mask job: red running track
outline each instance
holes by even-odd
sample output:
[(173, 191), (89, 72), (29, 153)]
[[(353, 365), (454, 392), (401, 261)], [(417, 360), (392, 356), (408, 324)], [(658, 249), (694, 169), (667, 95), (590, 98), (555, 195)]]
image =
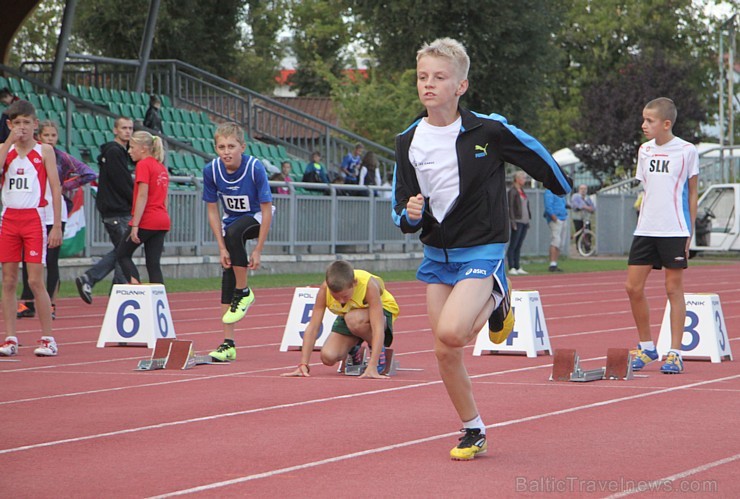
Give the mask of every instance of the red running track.
[[(57, 358), (35, 358), (32, 353), (39, 323), (33, 318), (18, 321), (22, 348), (16, 362), (0, 362), (1, 412), (4, 428), (0, 451), (0, 495), (4, 497), (143, 497), (197, 494), (207, 497), (511, 497), (515, 496), (618, 497), (635, 493), (634, 487), (647, 486), (650, 496), (663, 497), (681, 491), (740, 498), (740, 435), (736, 427), (740, 406), (740, 362), (688, 361), (685, 375), (662, 376), (654, 363), (640, 377), (628, 382), (549, 383), (550, 356), (489, 355), (473, 357), (471, 343), (465, 356), (482, 417), (489, 426), (489, 452), (471, 462), (450, 462), (448, 452), (457, 442), (459, 423), (438, 377), (425, 310), (424, 288), (419, 282), (389, 283), (401, 306), (394, 346), (403, 370), (389, 380), (360, 380), (319, 364), (314, 353), (311, 378), (280, 378), (298, 362), (298, 352), (278, 352), (293, 289), (257, 289), (257, 300), (237, 329), (238, 360), (228, 365), (201, 366), (185, 372), (134, 372), (137, 361), (148, 357), (148, 349), (132, 347), (95, 348), (106, 302), (98, 297), (91, 307), (76, 299), (59, 300), (55, 331), (61, 350)], [(577, 348), (588, 369), (602, 364), (607, 347), (633, 347), (637, 339), (623, 286), (625, 272), (514, 277), (514, 288), (539, 290), (553, 348)], [(178, 338), (192, 339), (201, 353), (220, 344), (219, 292), (173, 294), (169, 296)], [(718, 292), (735, 355), (740, 355), (740, 264), (692, 267), (686, 273), (686, 292)], [(647, 285), (656, 340), (665, 304), (661, 272), (653, 272)]]

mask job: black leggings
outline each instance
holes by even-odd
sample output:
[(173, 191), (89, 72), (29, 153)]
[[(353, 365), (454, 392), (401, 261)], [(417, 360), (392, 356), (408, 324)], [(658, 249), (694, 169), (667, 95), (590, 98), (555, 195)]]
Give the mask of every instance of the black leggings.
[(134, 243), (131, 239), (131, 228), (129, 228), (125, 236), (116, 249), (116, 258), (122, 270), (127, 282), (131, 282), (131, 278), (138, 275), (137, 269), (132, 259), (132, 255), (141, 244), (144, 244), (145, 260), (150, 283), (164, 283), (160, 262), (164, 246), (165, 237), (168, 231), (164, 230), (151, 230), (139, 228), (138, 235), (141, 243)]
[[(46, 288), (49, 295), (52, 298), (59, 284), (60, 279), (59, 264), (59, 258), (61, 246), (53, 248), (47, 248), (46, 257), (46, 273), (47, 271)], [(34, 295), (28, 284), (28, 273), (24, 262), (22, 268), (22, 278), (23, 286), (21, 296), (21, 300), (34, 301)], [(46, 225), (47, 237), (54, 225)], [(63, 235), (66, 223), (62, 221), (61, 229)]]
[[(245, 245), (247, 240), (257, 238), (259, 235), (260, 223), (252, 216), (246, 215), (239, 218), (227, 227), (225, 231), (224, 242), (229, 253), (232, 266), (243, 267), (247, 267), (249, 263)], [(223, 269), (222, 280), (222, 287), (221, 304), (230, 304), (232, 300), (236, 282), (233, 268)]]

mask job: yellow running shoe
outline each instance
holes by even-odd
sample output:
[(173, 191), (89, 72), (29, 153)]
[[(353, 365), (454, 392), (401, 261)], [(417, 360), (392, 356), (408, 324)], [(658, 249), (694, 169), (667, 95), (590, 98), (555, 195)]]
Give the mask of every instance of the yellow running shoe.
[(234, 361), (236, 358), (236, 349), (234, 345), (224, 342), (215, 350), (209, 353), (208, 355), (217, 361), (221, 362)]
[(244, 318), (249, 307), (255, 300), (255, 294), (251, 289), (249, 295), (245, 296), (241, 295), (235, 295), (232, 300), (231, 306), (224, 315), (221, 321), (226, 324), (232, 324), (237, 322)]
[(492, 313), (488, 320), (489, 330), (489, 340), (495, 344), (502, 344), (513, 330), (515, 322), (514, 314), (511, 305), (511, 282), (507, 278), (507, 291), (502, 302)]
[(472, 460), (477, 454), (483, 454), (487, 452), (486, 435), (481, 433), (481, 429), (477, 428), (468, 428), (460, 430), (466, 433), (459, 439), (460, 443), (450, 451), (451, 460), (458, 460), (462, 461), (467, 460)]

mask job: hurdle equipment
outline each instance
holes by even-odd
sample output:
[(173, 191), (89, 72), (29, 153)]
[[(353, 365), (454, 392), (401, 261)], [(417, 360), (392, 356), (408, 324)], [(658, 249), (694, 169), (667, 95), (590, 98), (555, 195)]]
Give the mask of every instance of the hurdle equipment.
[(606, 366), (597, 369), (585, 370), (580, 366), (580, 359), (575, 349), (556, 349), (554, 359), (550, 381), (559, 381), (586, 382), (600, 380), (629, 380), (633, 378), (632, 367), (632, 356), (628, 349), (614, 348), (608, 348), (607, 353)]
[(114, 285), (110, 296), (97, 343), (97, 348), (102, 348), (109, 344), (115, 344), (121, 346), (141, 344), (145, 344), (150, 348), (154, 348), (158, 338), (176, 339), (175, 331), (164, 285), (160, 284), (140, 284), (138, 285)]
[[(301, 349), (303, 342), (303, 335), (307, 325), (311, 318), (316, 298), (319, 288), (304, 287), (295, 289), (294, 294), (279, 350), (282, 352), (288, 351), (291, 347)], [(330, 333), (336, 317), (337, 316), (326, 308), (324, 315), (314, 347), (314, 350), (320, 350)]]
[(480, 356), (483, 352), (496, 353), (526, 353), (527, 357), (536, 358), (539, 352), (544, 352), (548, 355), (553, 355), (543, 309), (538, 291), (519, 291), (513, 290), (511, 297), (512, 310), (515, 316), (514, 329), (503, 343), (495, 344), (490, 341), (487, 322), (477, 336), (473, 352), (473, 356)]
[(215, 363), (209, 355), (196, 355), (193, 350), (192, 341), (188, 340), (164, 339), (158, 339), (152, 352), (152, 357), (148, 360), (140, 360), (135, 370), (142, 370), (147, 371), (163, 369), (168, 370), (179, 370), (192, 369), (195, 365), (210, 364)]
[[(709, 358), (712, 363), (719, 363), (725, 360), (733, 360), (729, 337), (723, 314), (719, 296), (712, 293), (684, 294), (686, 306), (686, 316), (683, 335), (681, 343), (681, 359)], [(661, 358), (666, 355), (670, 349), (671, 343), (670, 314), (670, 303), (667, 301), (663, 319), (656, 348)]]
[[(349, 354), (345, 360), (340, 362), (337, 372), (350, 376), (359, 376), (363, 374), (368, 365), (369, 357), (369, 350), (363, 347), (361, 348), (362, 356), (362, 360), (360, 364), (352, 364)], [(399, 369), (399, 362), (395, 358), (393, 349), (389, 348), (385, 348), (386, 363), (384, 369), (379, 373), (382, 375), (386, 375), (391, 376), (396, 374)]]

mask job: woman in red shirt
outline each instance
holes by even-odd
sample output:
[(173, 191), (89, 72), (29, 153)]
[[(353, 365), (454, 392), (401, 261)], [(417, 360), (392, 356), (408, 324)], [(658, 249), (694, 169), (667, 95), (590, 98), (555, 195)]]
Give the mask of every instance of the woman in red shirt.
[(135, 277), (137, 270), (132, 260), (132, 254), (143, 243), (147, 270), (150, 283), (163, 283), (163, 277), (160, 265), (160, 261), (163, 250), (165, 237), (170, 228), (170, 218), (168, 212), (168, 192), (169, 178), (167, 170), (163, 164), (164, 152), (161, 138), (144, 131), (138, 131), (133, 134), (129, 144), (129, 155), (136, 164), (133, 195), (132, 218), (129, 223), (130, 231), (117, 248), (117, 259), (127, 280), (132, 283), (139, 283)]

